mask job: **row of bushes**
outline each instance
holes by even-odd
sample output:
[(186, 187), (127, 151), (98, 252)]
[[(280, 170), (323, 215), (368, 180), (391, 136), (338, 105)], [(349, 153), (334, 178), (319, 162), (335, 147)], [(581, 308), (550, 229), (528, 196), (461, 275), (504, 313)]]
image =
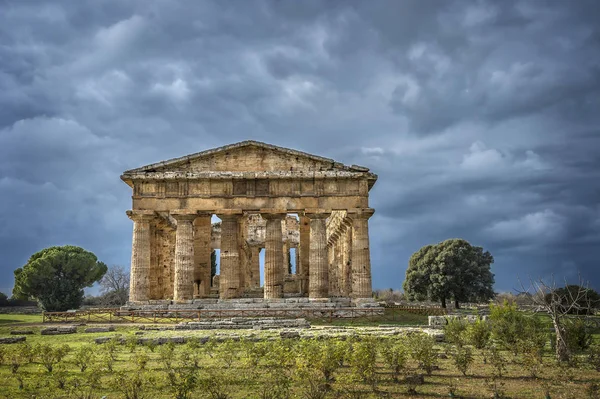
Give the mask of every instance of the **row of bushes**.
[[(448, 329), (450, 345), (437, 345), (432, 337), (420, 332), (392, 338), (359, 337), (347, 339), (278, 340), (257, 342), (228, 340), (219, 344), (212, 339), (202, 345), (198, 339), (191, 339), (184, 345), (169, 344), (158, 346), (150, 342), (144, 346), (138, 345), (136, 336), (130, 335), (122, 346), (116, 338), (103, 345), (85, 344), (74, 349), (66, 345), (35, 345), (21, 344), (10, 347), (0, 347), (0, 364), (5, 365), (21, 390), (52, 392), (52, 397), (85, 397), (76, 395), (93, 391), (106, 393), (108, 385), (115, 388), (124, 399), (148, 397), (166, 389), (174, 399), (188, 399), (201, 392), (205, 396), (216, 399), (227, 399), (237, 389), (245, 389), (259, 398), (290, 398), (293, 392), (307, 398), (321, 398), (334, 393), (339, 396), (359, 398), (370, 392), (382, 393), (382, 384), (397, 384), (411, 394), (425, 381), (420, 373), (431, 374), (439, 367), (440, 358), (447, 356), (460, 373), (467, 375), (473, 367), (476, 354), (480, 354), (493, 371), (489, 379), (490, 391), (496, 394), (502, 391), (502, 380), (509, 361), (516, 361), (528, 370), (532, 376), (537, 376), (543, 363), (536, 341), (520, 340), (517, 356), (510, 360), (510, 352), (503, 351), (498, 338), (493, 338), (493, 331), (484, 344), (481, 336), (487, 336), (482, 322), (470, 325), (461, 331), (453, 322)], [(600, 345), (588, 348), (587, 362), (600, 371)], [(449, 394), (454, 395), (457, 387), (450, 383), (447, 387)], [(38, 366), (42, 373), (30, 373), (31, 365)]]

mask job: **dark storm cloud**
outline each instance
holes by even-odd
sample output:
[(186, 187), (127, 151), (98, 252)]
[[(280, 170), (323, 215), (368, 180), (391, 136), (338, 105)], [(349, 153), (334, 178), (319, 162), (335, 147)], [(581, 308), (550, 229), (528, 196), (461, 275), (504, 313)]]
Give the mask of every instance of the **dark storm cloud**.
[(3, 257), (0, 267), (0, 290), (10, 290), (13, 269), (23, 264), (31, 253), (48, 245), (76, 244), (88, 248), (109, 264), (129, 264), (131, 223), (123, 213), (130, 205), (130, 190), (118, 178), (122, 170), (246, 139), (255, 139), (370, 167), (380, 177), (370, 196), (377, 213), (370, 222), (375, 287), (400, 286), (409, 255), (422, 245), (452, 237), (463, 237), (493, 252), (498, 291), (515, 287), (516, 275), (576, 277), (578, 271), (598, 288), (600, 275), (596, 267), (600, 238), (599, 139), (600, 79), (600, 10), (595, 1), (559, 2), (545, 1), (412, 1), (346, 2), (247, 1), (241, 2), (111, 1), (45, 2), (0, 0), (0, 191), (0, 246)]

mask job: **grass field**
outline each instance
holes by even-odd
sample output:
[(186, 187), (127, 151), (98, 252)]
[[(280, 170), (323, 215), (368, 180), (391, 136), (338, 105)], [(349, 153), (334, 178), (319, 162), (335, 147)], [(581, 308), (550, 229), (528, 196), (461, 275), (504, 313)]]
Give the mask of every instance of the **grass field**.
[[(551, 398), (598, 398), (594, 390), (600, 382), (600, 372), (593, 370), (584, 354), (579, 355), (576, 362), (568, 366), (559, 366), (548, 349), (535, 369), (537, 376), (532, 377), (528, 358), (501, 351), (506, 366), (500, 378), (490, 360), (484, 360), (484, 351), (473, 350), (473, 361), (464, 377), (457, 369), (450, 344), (435, 343), (435, 363), (431, 375), (427, 375), (416, 360), (409, 356), (402, 372), (403, 377), (424, 374), (424, 384), (415, 385), (416, 393), (409, 393), (411, 386), (402, 376), (397, 383), (393, 378), (393, 370), (386, 361), (386, 342), (404, 342), (407, 338), (397, 335), (378, 340), (374, 360), (365, 363), (362, 357), (366, 346), (350, 338), (378, 330), (381, 335), (390, 330), (355, 325), (330, 328), (319, 325), (306, 331), (321, 337), (315, 340), (280, 339), (278, 330), (144, 331), (139, 336), (139, 326), (120, 325), (111, 333), (83, 333), (84, 327), (79, 327), (77, 334), (50, 336), (39, 335), (40, 325), (29, 327), (42, 319), (35, 315), (0, 315), (0, 336), (7, 336), (13, 328), (32, 328), (36, 334), (27, 336), (28, 348), (69, 346), (69, 353), (48, 373), (39, 354), (30, 361), (23, 360), (16, 373), (12, 373), (11, 352), (19, 349), (28, 352), (21, 344), (0, 345), (0, 354), (4, 354), (0, 368), (0, 398), (192, 398), (224, 399), (229, 398), (315, 398), (434, 398), (449, 397), (451, 389), (460, 398), (492, 398), (495, 387), (506, 398), (544, 398), (544, 391), (548, 389)], [(189, 343), (180, 345), (153, 347), (133, 344), (138, 337), (150, 338), (180, 336), (210, 339), (207, 344)], [(425, 316), (397, 314), (398, 324), (422, 324)], [(82, 372), (76, 362), (82, 348), (89, 348), (92, 358), (87, 361), (87, 369)], [(326, 380), (320, 372), (338, 349), (341, 354), (331, 366), (330, 380)], [(126, 343), (95, 344), (94, 339), (101, 336), (122, 337)], [(322, 338), (341, 330), (348, 337)], [(234, 336), (242, 337), (240, 342), (225, 339)], [(303, 342), (314, 342), (313, 349), (307, 348)], [(252, 343), (250, 339), (261, 339)]]
[(0, 326), (5, 325), (10, 325), (26, 323), (42, 323), (42, 318), (41, 314), (33, 314), (35, 315), (27, 314), (0, 314)]

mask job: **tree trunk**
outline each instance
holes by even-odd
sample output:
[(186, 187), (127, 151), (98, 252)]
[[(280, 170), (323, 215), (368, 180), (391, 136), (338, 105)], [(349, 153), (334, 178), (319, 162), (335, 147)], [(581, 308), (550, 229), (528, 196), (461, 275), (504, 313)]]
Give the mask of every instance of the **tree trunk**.
[(459, 309), (460, 307), (459, 302), (460, 301), (456, 300), (454, 302), (455, 309)]
[(446, 307), (446, 300), (445, 298), (441, 298), (441, 307), (445, 309)]
[(557, 319), (553, 319), (553, 325), (555, 330), (556, 338), (556, 357), (557, 361), (562, 362), (569, 362), (571, 354), (567, 344), (566, 332), (564, 328)]

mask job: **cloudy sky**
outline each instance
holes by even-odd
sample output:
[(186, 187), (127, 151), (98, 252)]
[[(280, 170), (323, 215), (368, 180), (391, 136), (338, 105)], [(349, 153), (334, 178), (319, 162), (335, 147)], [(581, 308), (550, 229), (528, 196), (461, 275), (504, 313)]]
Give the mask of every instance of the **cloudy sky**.
[(374, 288), (401, 287), (409, 256), (423, 245), (459, 236), (490, 251), (495, 256), (496, 291), (517, 287), (517, 276), (576, 278), (578, 273), (600, 289), (600, 8), (597, 1), (410, 1), (234, 1), (114, 0), (58, 1), (0, 0), (0, 291), (11, 291), (14, 269), (23, 265), (32, 253), (50, 245), (75, 244), (92, 251), (107, 264), (129, 265), (132, 223), (124, 213), (130, 206), (131, 189), (118, 179), (123, 170), (251, 138), (368, 167), (380, 177), (370, 196), (376, 214), (370, 221)]

